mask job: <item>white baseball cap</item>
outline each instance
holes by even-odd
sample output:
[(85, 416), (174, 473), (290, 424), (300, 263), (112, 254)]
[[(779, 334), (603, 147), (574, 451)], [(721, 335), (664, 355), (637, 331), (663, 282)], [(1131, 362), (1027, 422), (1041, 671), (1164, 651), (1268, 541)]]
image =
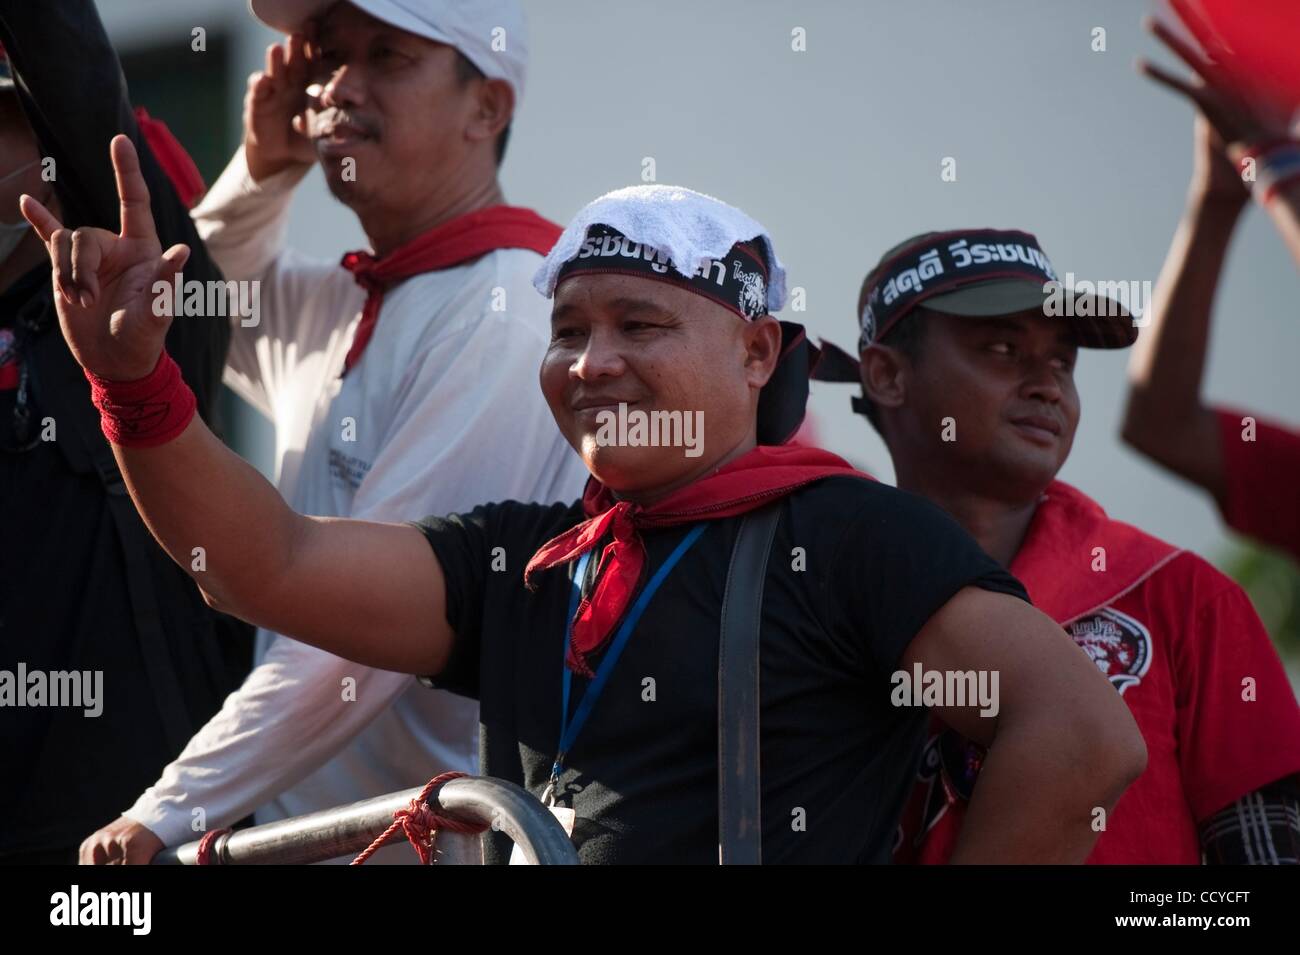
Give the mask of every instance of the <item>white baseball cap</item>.
[[(524, 14), (518, 0), (345, 0), (354, 7), (397, 28), (453, 47), (459, 51), (487, 77), (502, 79), (510, 83), (515, 92), (516, 104), (523, 98), (527, 59), (527, 40)], [(339, 0), (249, 0), (249, 8), (255, 17), (272, 28), (287, 34), (300, 31), (306, 22), (334, 5)]]

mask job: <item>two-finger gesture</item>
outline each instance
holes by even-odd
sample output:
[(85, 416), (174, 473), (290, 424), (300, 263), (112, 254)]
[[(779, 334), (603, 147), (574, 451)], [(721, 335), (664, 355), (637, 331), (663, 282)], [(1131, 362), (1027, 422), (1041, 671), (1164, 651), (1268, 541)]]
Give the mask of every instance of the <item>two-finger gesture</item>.
[(121, 233), (87, 227), (69, 230), (35, 198), (22, 196), (20, 210), (46, 244), (53, 270), (54, 295), (62, 331), (77, 361), (91, 373), (110, 380), (127, 381), (148, 376), (158, 361), (170, 322), (170, 307), (159, 307), (163, 293), (153, 292), (155, 282), (170, 282), (189, 257), (189, 247), (179, 244), (162, 253), (150, 207), (149, 193), (141, 173), (136, 149), (128, 137), (118, 134), (109, 145), (120, 203)]

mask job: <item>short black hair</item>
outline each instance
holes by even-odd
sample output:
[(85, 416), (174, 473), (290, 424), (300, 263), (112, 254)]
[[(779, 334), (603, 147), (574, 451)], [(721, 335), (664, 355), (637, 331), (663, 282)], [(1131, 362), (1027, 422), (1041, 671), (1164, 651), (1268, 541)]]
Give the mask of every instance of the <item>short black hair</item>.
[[(485, 79), (486, 75), (459, 50), (456, 50), (456, 68), (458, 81), (462, 87), (475, 79)], [(510, 133), (511, 123), (507, 123), (507, 125), (498, 136), (496, 142), (496, 165), (500, 166), (504, 157)]]
[[(886, 340), (878, 343), (898, 350), (914, 363), (920, 359), (921, 349), (927, 325), (926, 317), (929, 313), (922, 306), (917, 306), (903, 316), (889, 331)], [(884, 437), (879, 418), (879, 410), (867, 394), (864, 386), (862, 397), (856, 400), (856, 407), (868, 420), (876, 431)]]

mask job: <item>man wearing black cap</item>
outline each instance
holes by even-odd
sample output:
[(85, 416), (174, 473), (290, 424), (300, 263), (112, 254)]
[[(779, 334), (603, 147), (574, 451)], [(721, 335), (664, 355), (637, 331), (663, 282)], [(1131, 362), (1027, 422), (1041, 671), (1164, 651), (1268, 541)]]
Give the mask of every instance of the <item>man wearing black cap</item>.
[[(533, 281), (554, 303), (540, 383), (557, 425), (593, 474), (581, 501), (547, 506), (507, 501), (415, 525), (304, 518), (185, 411), (190, 404), (160, 343), (167, 322), (153, 320), (136, 291), (86, 265), (87, 305), (60, 302), (61, 318), (86, 369), (138, 506), (169, 553), (205, 546), (208, 569), (195, 575), (212, 601), (248, 619), (371, 666), (418, 674), (481, 701), (483, 772), (517, 782), (563, 811), (584, 862), (887, 861), (925, 726), (924, 704), (990, 747), (985, 791), (958, 859), (1080, 861), (1095, 839), (1089, 814), (1108, 809), (1145, 762), (1133, 721), (1098, 673), (1051, 622), (1019, 598), (1021, 588), (936, 507), (863, 478), (832, 454), (781, 442), (799, 421), (768, 387), (807, 389), (807, 343), (769, 315), (784, 304), (785, 273), (762, 226), (716, 199), (673, 186), (642, 186), (616, 191), (589, 204), (561, 235)], [(83, 232), (80, 247), (134, 253), (135, 268), (165, 276), (182, 266), (182, 245), (160, 254), (128, 143), (113, 144), (128, 214), (123, 236)], [(704, 425), (699, 455), (644, 433), (645, 422), (697, 412)], [(946, 676), (992, 677), (992, 698), (955, 697), (943, 690)], [(45, 237), (58, 223), (32, 199), (23, 211)], [(141, 422), (137, 410), (145, 403), (164, 410), (161, 423)], [(802, 376), (782, 377), (778, 368), (803, 357)], [(625, 434), (606, 431), (612, 415), (632, 422)], [(126, 310), (115, 332), (106, 321), (112, 309)]]
[[(1032, 234), (997, 230), (963, 230), (919, 235), (891, 249), (865, 279), (859, 299), (860, 364), (838, 351), (825, 361), (818, 377), (861, 380), (864, 396), (854, 402), (883, 436), (893, 459), (899, 487), (923, 495), (949, 511), (992, 556), (1024, 582), (1032, 600), (1066, 630), (1127, 703), (1145, 736), (1149, 766), (1109, 815), (1099, 811), (1092, 822), (1101, 835), (1088, 861), (1122, 863), (1269, 862), (1296, 862), (1296, 789), (1287, 779), (1300, 770), (1300, 710), (1267, 635), (1242, 590), (1199, 558), (1107, 517), (1098, 504), (1055, 477), (1068, 456), (1081, 411), (1073, 374), (1078, 348), (1120, 348), (1133, 343), (1137, 331), (1127, 311), (1114, 300), (1064, 289)], [(985, 751), (953, 730), (936, 724), (925, 751), (913, 799), (905, 813), (895, 859), (940, 863), (949, 860), (967, 813), (980, 801)]]

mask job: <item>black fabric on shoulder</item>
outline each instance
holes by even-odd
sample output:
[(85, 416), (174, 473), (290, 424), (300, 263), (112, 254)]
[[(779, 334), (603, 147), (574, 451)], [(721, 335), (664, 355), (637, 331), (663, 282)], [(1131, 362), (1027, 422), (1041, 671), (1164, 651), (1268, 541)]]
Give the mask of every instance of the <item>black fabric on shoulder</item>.
[(854, 513), (846, 515), (833, 560), (832, 585), (827, 591), (831, 619), (843, 625), (860, 627), (873, 635), (869, 654), (877, 672), (886, 675), (895, 671), (903, 652), (929, 619), (964, 587), (971, 586), (1030, 600), (1022, 584), (984, 551), (951, 515), (925, 498), (883, 484), (860, 482), (859, 505)]
[(523, 597), (522, 572), (539, 545), (582, 519), (580, 503), (543, 505), (508, 501), (482, 505), (467, 513), (438, 517), (431, 516), (411, 523), (423, 532), (442, 568), (446, 591), (445, 617), (455, 636), (447, 666), (439, 674), (420, 677), (425, 685), (477, 699), (480, 694), (479, 665), (488, 574), (501, 574), (511, 582), (517, 581)]

